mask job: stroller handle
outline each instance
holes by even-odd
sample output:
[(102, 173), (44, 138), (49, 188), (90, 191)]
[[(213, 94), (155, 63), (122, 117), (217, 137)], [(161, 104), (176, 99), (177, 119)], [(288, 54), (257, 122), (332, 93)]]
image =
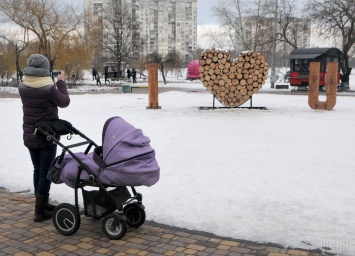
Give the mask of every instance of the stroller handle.
[[(63, 149), (67, 150), (68, 148), (75, 147), (87, 144), (94, 145), (92, 146), (98, 147), (98, 145), (84, 134), (74, 127), (73, 128), (72, 124), (67, 121), (59, 119), (55, 120), (49, 121), (41, 121), (35, 124), (35, 128), (34, 135), (39, 134), (45, 135), (47, 140), (51, 140), (55, 143), (62, 147)], [(67, 135), (68, 133), (69, 135), (74, 134), (78, 135), (84, 139), (86, 140), (83, 142), (67, 146), (66, 146), (62, 144), (57, 140), (55, 135)]]
[(38, 133), (37, 132), (37, 131), (41, 133), (41, 134), (48, 135), (44, 133), (61, 135), (72, 134), (77, 134), (77, 128), (73, 127), (71, 123), (67, 121), (59, 119), (55, 120), (47, 121), (41, 121), (36, 123), (35, 125), (35, 129), (34, 134)]

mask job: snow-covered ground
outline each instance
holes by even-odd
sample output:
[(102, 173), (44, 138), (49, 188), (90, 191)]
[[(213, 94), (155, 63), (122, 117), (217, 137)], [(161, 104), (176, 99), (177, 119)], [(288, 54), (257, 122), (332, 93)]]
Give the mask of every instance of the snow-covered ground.
[[(355, 255), (355, 199), (354, 172), (355, 168), (353, 154), (355, 150), (355, 97), (344, 97), (353, 93), (338, 93), (336, 108), (330, 111), (316, 111), (309, 108), (307, 95), (281, 95), (262, 93), (253, 95), (253, 106), (266, 106), (268, 110), (229, 109), (199, 110), (199, 106), (212, 106), (212, 96), (207, 93), (200, 82), (181, 80), (158, 86), (184, 89), (159, 93), (160, 110), (147, 110), (148, 99), (146, 94), (93, 94), (71, 95), (71, 103), (68, 108), (60, 109), (60, 117), (67, 120), (89, 137), (100, 144), (103, 123), (111, 116), (120, 116), (144, 132), (151, 139), (161, 170), (161, 180), (153, 187), (137, 187), (138, 191), (142, 193), (148, 219), (161, 223), (210, 232), (219, 235), (261, 242), (269, 242), (306, 249), (327, 247), (343, 255)], [(29, 154), (22, 142), (22, 116), (21, 101), (17, 98), (0, 98), (0, 114), (2, 135), (0, 139), (0, 185), (14, 191), (32, 190), (32, 169)], [(51, 198), (60, 202), (74, 203), (74, 191), (66, 185), (52, 185)], [(351, 89), (355, 90), (355, 76), (351, 75)], [(267, 83), (262, 91), (274, 90)], [(96, 88), (93, 82), (89, 87)]]

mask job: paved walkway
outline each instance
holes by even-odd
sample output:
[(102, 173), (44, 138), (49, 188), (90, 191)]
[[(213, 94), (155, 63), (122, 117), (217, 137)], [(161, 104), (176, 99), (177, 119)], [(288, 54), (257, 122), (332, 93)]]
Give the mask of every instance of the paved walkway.
[(40, 223), (33, 223), (34, 198), (21, 193), (12, 193), (0, 187), (0, 256), (6, 255), (25, 256), (33, 255), (40, 256), (63, 255), (67, 256), (86, 255), (96, 256), (105, 255), (137, 255), (142, 256), (165, 255), (192, 255), (205, 256), (209, 255), (248, 256), (254, 255), (263, 256), (316, 256), (325, 255), (318, 252), (283, 248), (276, 245), (255, 243), (216, 236), (205, 232), (193, 231), (159, 224), (151, 221), (147, 221), (137, 229), (130, 228), (121, 240), (109, 240), (103, 233), (101, 227), (101, 221), (85, 217), (81, 217), (81, 225), (78, 231), (70, 236), (64, 236), (58, 233), (50, 220)]

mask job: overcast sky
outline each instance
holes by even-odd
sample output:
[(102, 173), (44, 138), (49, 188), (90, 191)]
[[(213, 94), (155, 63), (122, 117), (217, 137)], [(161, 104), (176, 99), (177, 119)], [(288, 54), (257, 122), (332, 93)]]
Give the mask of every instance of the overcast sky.
[(198, 14), (197, 19), (198, 21), (198, 25), (201, 25), (214, 24), (218, 23), (217, 19), (214, 17), (213, 16), (211, 11), (212, 7), (216, 4), (216, 0), (198, 0), (198, 6), (197, 10)]
[[(216, 0), (198, 0), (198, 10), (197, 8), (198, 15), (197, 19), (198, 21), (198, 25), (218, 24), (219, 23), (217, 19), (217, 18), (212, 15), (212, 8), (219, 2)], [(296, 3), (296, 4), (299, 9), (303, 7), (306, 2), (306, 0), (299, 0), (294, 2)], [(280, 0), (279, 0), (279, 4), (280, 2)]]

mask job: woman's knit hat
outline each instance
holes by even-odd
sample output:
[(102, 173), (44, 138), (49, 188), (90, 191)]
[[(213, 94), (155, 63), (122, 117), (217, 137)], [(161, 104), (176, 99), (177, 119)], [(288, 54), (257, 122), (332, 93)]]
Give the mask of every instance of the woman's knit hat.
[(50, 76), (50, 65), (48, 60), (47, 57), (44, 56), (40, 54), (34, 54), (30, 56), (27, 62), (27, 68), (26, 66), (23, 70), (23, 74), (26, 76), (37, 76), (41, 77)]
[(50, 68), (49, 62), (47, 58), (44, 56), (40, 54), (32, 54), (28, 60), (27, 65), (29, 67), (39, 68), (43, 68), (49, 70)]

